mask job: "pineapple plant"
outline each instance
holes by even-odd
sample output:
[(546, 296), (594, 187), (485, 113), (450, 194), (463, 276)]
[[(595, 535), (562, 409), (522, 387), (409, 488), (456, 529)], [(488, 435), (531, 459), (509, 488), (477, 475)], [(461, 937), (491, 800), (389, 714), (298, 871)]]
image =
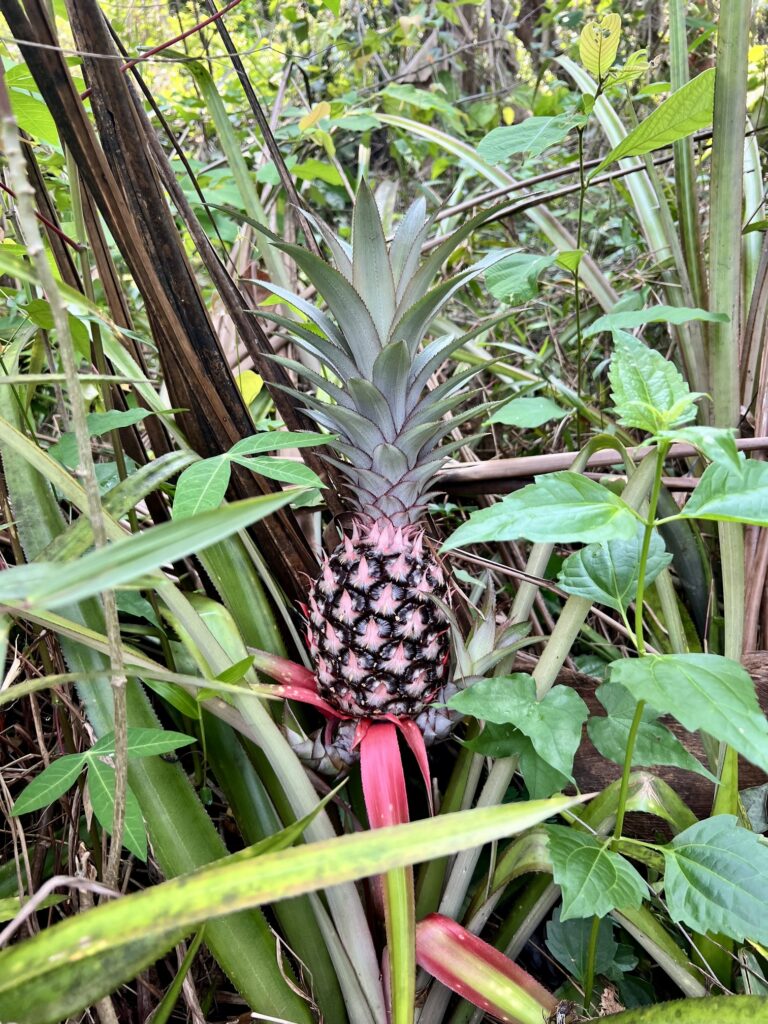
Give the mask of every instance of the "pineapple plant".
[(425, 711), (446, 682), (449, 648), (448, 587), (442, 566), (425, 534), (422, 520), (438, 467), (455, 444), (440, 445), (446, 434), (477, 408), (452, 418), (449, 414), (467, 395), (461, 388), (472, 372), (463, 372), (430, 389), (432, 375), (465, 339), (454, 335), (424, 341), (435, 318), (456, 290), (507, 253), (499, 249), (452, 277), (431, 285), (443, 264), (476, 224), (471, 220), (439, 244), (422, 263), (421, 251), (433, 222), (421, 197), (410, 205), (388, 246), (374, 197), (363, 182), (353, 205), (351, 246), (335, 235), (323, 221), (312, 219), (332, 255), (334, 266), (304, 249), (271, 236), (273, 244), (293, 259), (326, 303), (329, 313), (277, 285), (264, 286), (307, 318), (303, 325), (266, 310), (259, 312), (287, 329), (296, 345), (328, 370), (325, 376), (290, 358), (273, 356), (314, 388), (314, 393), (293, 392), (311, 417), (330, 432), (331, 462), (347, 480), (352, 526), (322, 565), (320, 576), (311, 586), (305, 610), (307, 637), (319, 695), (346, 719), (415, 719)]

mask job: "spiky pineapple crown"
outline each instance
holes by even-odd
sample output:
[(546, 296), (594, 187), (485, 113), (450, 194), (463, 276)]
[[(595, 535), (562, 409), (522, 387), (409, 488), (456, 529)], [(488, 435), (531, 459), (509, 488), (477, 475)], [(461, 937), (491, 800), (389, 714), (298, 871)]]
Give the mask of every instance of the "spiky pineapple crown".
[(420, 252), (435, 218), (427, 216), (425, 199), (419, 198), (408, 208), (388, 246), (376, 203), (366, 183), (360, 184), (353, 210), (351, 246), (334, 234), (320, 218), (311, 219), (330, 250), (335, 267), (309, 251), (270, 236), (275, 246), (292, 257), (325, 301), (332, 317), (297, 295), (271, 283), (259, 282), (304, 314), (312, 325), (302, 325), (265, 310), (263, 315), (288, 329), (297, 345), (318, 359), (334, 375), (329, 380), (294, 360), (274, 356), (336, 403), (295, 391), (315, 421), (340, 437), (331, 446), (344, 461), (328, 458), (347, 478), (360, 511), (375, 520), (385, 516), (396, 526), (406, 526), (418, 520), (439, 463), (456, 445), (438, 445), (447, 433), (476, 409), (452, 419), (446, 415), (464, 398), (459, 389), (473, 371), (462, 372), (429, 391), (429, 378), (465, 339), (451, 335), (422, 344), (432, 322), (456, 290), (505, 254), (500, 249), (454, 276), (433, 285), (441, 266), (476, 224), (471, 220), (439, 244), (422, 263)]

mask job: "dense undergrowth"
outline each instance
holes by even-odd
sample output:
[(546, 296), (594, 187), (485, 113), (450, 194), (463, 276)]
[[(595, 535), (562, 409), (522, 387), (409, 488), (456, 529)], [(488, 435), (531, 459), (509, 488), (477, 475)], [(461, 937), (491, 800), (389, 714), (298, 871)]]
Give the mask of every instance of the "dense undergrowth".
[(767, 253), (763, 179), (766, 75), (765, 5), (745, 1), (636, 3), (531, 0), (457, 4), (136, 4), (2, 0), (0, 322), (0, 633), (5, 663), (0, 698), (0, 1022), (272, 1020), (340, 1024), (581, 1021), (616, 1014), (618, 1022), (768, 1021), (768, 654), (768, 512)]

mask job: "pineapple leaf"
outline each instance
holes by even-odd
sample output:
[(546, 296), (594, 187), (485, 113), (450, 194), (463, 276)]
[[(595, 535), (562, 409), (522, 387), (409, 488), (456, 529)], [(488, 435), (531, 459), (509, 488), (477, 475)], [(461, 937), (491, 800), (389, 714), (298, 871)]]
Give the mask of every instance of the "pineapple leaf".
[(420, 196), (409, 207), (399, 224), (390, 248), (390, 261), (397, 290), (397, 300), (400, 301), (402, 294), (416, 271), (419, 263), (421, 247), (430, 226), (430, 221), (426, 215), (426, 200)]
[[(325, 300), (345, 339), (344, 348), (349, 351), (359, 370), (365, 377), (370, 378), (374, 361), (381, 347), (381, 340), (370, 313), (363, 300), (356, 290), (340, 273), (319, 257), (297, 246), (275, 243), (276, 247), (287, 253), (304, 272)], [(273, 284), (269, 290), (277, 291)]]
[[(488, 366), (492, 365), (497, 360), (489, 360), (478, 366), (474, 366), (450, 377), (424, 396), (422, 403), (426, 404), (428, 408), (434, 408), (438, 402), (452, 394), (454, 390), (459, 388), (467, 381), (471, 379)], [(414, 387), (408, 392), (408, 407), (410, 412), (416, 409), (419, 404), (419, 394)], [(463, 392), (458, 398), (466, 397)]]
[[(478, 390), (456, 395), (450, 394), (440, 400), (427, 405), (423, 403), (414, 410), (407, 420), (408, 426), (414, 426), (423, 423), (430, 423), (436, 426), (442, 421), (442, 417), (459, 403), (465, 400), (470, 400), (482, 392)], [(485, 407), (485, 403), (472, 406), (472, 411), (476, 414), (482, 411)]]
[[(319, 391), (324, 391), (333, 397), (336, 403), (346, 408), (353, 408), (353, 401), (345, 390), (320, 375), (297, 361), (289, 358), (269, 353), (268, 358), (277, 363), (289, 369), (314, 384)], [(303, 399), (303, 393), (291, 389), (293, 393)]]
[(352, 262), (353, 284), (356, 291), (366, 304), (383, 345), (387, 338), (395, 315), (395, 288), (391, 265), (378, 208), (367, 183), (363, 180), (359, 186), (354, 206), (352, 225), (352, 241), (353, 253)]
[(378, 446), (373, 453), (373, 468), (375, 472), (379, 472), (386, 480), (401, 480), (409, 470), (407, 458), (401, 450), (393, 445), (387, 444)]
[(369, 381), (358, 378), (353, 378), (346, 381), (346, 386), (355, 404), (357, 411), (365, 414), (378, 428), (387, 441), (392, 441), (397, 432), (390, 408), (385, 398), (376, 386)]
[(414, 275), (409, 287), (404, 293), (401, 305), (407, 306), (417, 301), (427, 293), (431, 283), (444, 263), (456, 250), (463, 241), (477, 228), (490, 221), (509, 208), (511, 202), (507, 199), (477, 214), (464, 223), (437, 246)]
[[(351, 465), (359, 468), (370, 469), (372, 462), (370, 455), (365, 451), (359, 448), (341, 441), (334, 441), (332, 446), (334, 451), (346, 457)], [(331, 461), (333, 465), (337, 465), (343, 469), (346, 463), (333, 461), (328, 455), (323, 456)]]
[(307, 328), (301, 326), (286, 318), (273, 313), (260, 311), (259, 315), (285, 328), (291, 333), (297, 345), (305, 351), (319, 358), (321, 362), (328, 363), (339, 378), (343, 380), (358, 373), (354, 363), (331, 341)]
[(335, 406), (331, 406), (308, 395), (301, 395), (303, 400), (309, 408), (308, 413), (315, 421), (334, 432), (340, 432), (356, 447), (363, 446), (371, 452), (378, 444), (386, 443), (387, 439), (373, 422), (355, 411)]
[[(346, 355), (353, 356), (346, 340), (341, 332), (328, 316), (311, 303), (286, 289), (267, 281), (258, 280), (254, 282), (266, 290), (276, 295), (308, 317), (328, 339), (335, 343)], [(260, 309), (250, 310), (257, 315), (266, 316), (274, 320), (274, 315)]]
[(332, 254), (337, 269), (350, 283), (353, 281), (351, 247), (339, 237), (335, 235), (329, 226), (323, 219), (304, 210), (304, 215), (319, 232)]
[(419, 344), (430, 323), (458, 289), (482, 273), (499, 260), (509, 255), (510, 249), (500, 249), (493, 251), (478, 261), (473, 266), (438, 284), (402, 313), (392, 331), (393, 340), (403, 339), (408, 343), (411, 356), (415, 355)]
[(399, 429), (405, 416), (407, 383), (410, 369), (410, 359), (406, 342), (400, 341), (386, 345), (377, 358), (373, 368), (373, 382), (383, 395), (390, 406), (395, 425)]
[(509, 314), (506, 310), (500, 315), (484, 319), (471, 330), (459, 336), (444, 336), (426, 345), (423, 350), (416, 355), (410, 373), (410, 386), (419, 393), (426, 387), (430, 376), (436, 371), (445, 359), (464, 344), (493, 327), (497, 324), (509, 318)]

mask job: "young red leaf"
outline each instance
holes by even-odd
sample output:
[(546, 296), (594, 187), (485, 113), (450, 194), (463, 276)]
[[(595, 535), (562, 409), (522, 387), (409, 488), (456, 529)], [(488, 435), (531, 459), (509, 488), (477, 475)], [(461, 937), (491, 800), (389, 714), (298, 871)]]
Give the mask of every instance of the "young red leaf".
[(449, 918), (438, 914), (430, 914), (417, 925), (416, 950), (417, 963), (450, 989), (506, 1024), (541, 1024), (543, 1018), (555, 1009), (558, 1001), (525, 971), (496, 949)]
[(409, 821), (406, 788), (396, 726), (390, 722), (375, 723), (365, 719), (360, 724), (360, 761), (364, 798), (371, 828), (375, 828), (404, 823)]
[(314, 673), (300, 665), (285, 658), (263, 651), (251, 648), (249, 652), (252, 656), (254, 668), (273, 679), (285, 685), (316, 691), (316, 678)]

